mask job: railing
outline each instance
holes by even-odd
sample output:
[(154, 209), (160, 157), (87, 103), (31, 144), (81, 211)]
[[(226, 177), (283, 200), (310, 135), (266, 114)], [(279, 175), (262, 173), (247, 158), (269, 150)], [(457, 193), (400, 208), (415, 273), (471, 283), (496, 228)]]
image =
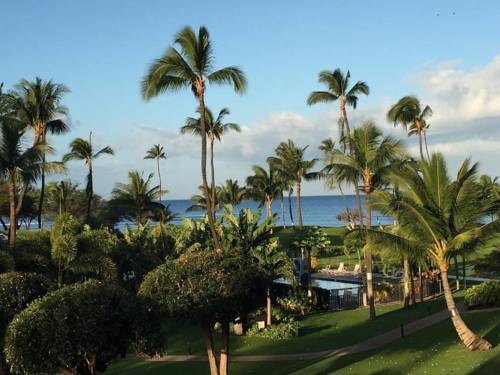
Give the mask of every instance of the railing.
[(334, 310), (338, 310), (351, 309), (357, 308), (363, 305), (363, 292), (364, 288), (362, 286), (358, 287), (341, 289), (335, 289), (330, 291), (330, 295), (329, 308)]

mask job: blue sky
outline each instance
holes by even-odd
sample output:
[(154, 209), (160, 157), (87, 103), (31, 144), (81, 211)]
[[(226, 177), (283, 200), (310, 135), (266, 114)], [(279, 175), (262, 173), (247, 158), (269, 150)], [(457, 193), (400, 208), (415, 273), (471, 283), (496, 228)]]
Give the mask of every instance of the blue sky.
[[(215, 45), (216, 66), (238, 65), (247, 73), (250, 90), (241, 98), (226, 88), (210, 87), (207, 96), (208, 105), (215, 110), (228, 106), (232, 113), (229, 119), (246, 126), (242, 134), (228, 137), (220, 147), (217, 176), (219, 180), (231, 177), (243, 180), (253, 164), (262, 162), (278, 141), (292, 135), (298, 144), (310, 144), (313, 151), (324, 135), (335, 135), (337, 108), (335, 104), (306, 107), (305, 100), (310, 91), (321, 88), (316, 81), (319, 70), (337, 68), (350, 69), (354, 80), (363, 79), (371, 86), (371, 96), (361, 99), (357, 110), (351, 114), (354, 122), (373, 117), (386, 131), (393, 131), (382, 115), (389, 104), (407, 93), (418, 94), (435, 109), (435, 118), (430, 136), (435, 148), (448, 154), (453, 164), (468, 156), (481, 161), (485, 172), (499, 174), (500, 170), (490, 160), (499, 138), (500, 94), (495, 87), (500, 86), (500, 62), (496, 58), (500, 53), (500, 3), (496, 1), (467, 2), (449, 1), (258, 1), (246, 2), (224, 1), (34, 1), (0, 2), (0, 19), (1, 25), (0, 80), (10, 87), (21, 78), (32, 79), (36, 76), (64, 83), (73, 91), (63, 100), (70, 110), (73, 129), (71, 134), (52, 140), (60, 153), (66, 151), (69, 141), (77, 136), (87, 136), (91, 129), (99, 145), (112, 145), (118, 154), (113, 158), (104, 158), (96, 163), (96, 188), (100, 194), (108, 196), (115, 181), (125, 180), (128, 169), (152, 171), (154, 165), (141, 159), (148, 145), (159, 142), (166, 145), (169, 158), (164, 164), (165, 180), (173, 198), (187, 197), (194, 193), (199, 182), (196, 141), (177, 134), (186, 116), (192, 115), (196, 105), (191, 93), (169, 94), (146, 103), (140, 98), (139, 84), (149, 62), (163, 52), (181, 27), (207, 25)], [(85, 173), (82, 164), (70, 164), (69, 177), (82, 182)], [(327, 194), (320, 182), (304, 187), (307, 194)], [(277, 128), (279, 136), (268, 136)], [(395, 133), (406, 139), (403, 131)]]

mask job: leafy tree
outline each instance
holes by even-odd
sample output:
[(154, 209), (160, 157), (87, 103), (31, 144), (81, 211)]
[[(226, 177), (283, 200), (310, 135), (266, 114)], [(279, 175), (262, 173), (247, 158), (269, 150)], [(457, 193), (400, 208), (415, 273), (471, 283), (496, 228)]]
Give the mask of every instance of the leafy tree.
[(349, 136), (351, 134), (347, 117), (346, 106), (351, 106), (356, 109), (360, 94), (369, 95), (369, 87), (364, 81), (358, 81), (351, 87), (349, 86), (350, 80), (350, 74), (349, 70), (345, 75), (340, 69), (336, 69), (332, 72), (327, 70), (320, 72), (318, 81), (327, 86), (327, 91), (315, 91), (310, 94), (307, 101), (308, 106), (319, 103), (325, 103), (338, 101), (340, 110), (339, 133), (340, 139), (344, 146), (344, 151), (349, 145)]
[(0, 372), (4, 373), (8, 373), (8, 369), (6, 365), (3, 357), (4, 337), (7, 326), (11, 322), (15, 315), (21, 312), (29, 303), (46, 294), (51, 286), (50, 281), (40, 275), (29, 273), (7, 272), (9, 273), (0, 274), (0, 348), (2, 349), (0, 353)]
[(205, 118), (205, 95), (207, 82), (214, 85), (232, 84), (235, 92), (241, 93), (245, 91), (247, 83), (244, 73), (237, 67), (231, 66), (217, 70), (213, 69), (214, 55), (208, 30), (203, 25), (199, 30), (197, 35), (191, 27), (185, 27), (175, 36), (175, 43), (179, 46), (180, 50), (173, 47), (168, 48), (164, 55), (152, 63), (142, 82), (142, 93), (145, 100), (149, 100), (166, 91), (174, 92), (189, 87), (197, 100), (200, 114), (201, 152), (201, 170), (204, 193), (208, 206), (208, 213), (212, 234), (216, 245), (218, 245), (218, 239), (215, 226), (215, 217), (212, 207), (211, 198), (206, 173), (206, 140), (207, 130)]
[[(242, 130), (239, 125), (235, 123), (224, 123), (224, 117), (230, 114), (229, 108), (223, 108), (215, 119), (209, 108), (205, 108), (205, 122), (206, 134), (210, 142), (210, 155), (211, 177), (211, 195), (212, 211), (215, 215), (216, 209), (215, 205), (216, 199), (215, 178), (214, 155), (215, 157), (214, 144), (216, 139), (220, 142), (223, 135), (231, 130), (239, 132)], [(185, 125), (181, 129), (181, 133), (185, 134), (189, 133), (197, 135), (201, 135), (201, 111), (197, 110), (200, 114), (200, 118), (187, 117)]]
[(161, 196), (167, 191), (163, 192), (162, 187), (161, 177), (160, 166), (160, 161), (161, 159), (166, 160), (166, 155), (164, 147), (160, 144), (155, 144), (148, 150), (144, 159), (147, 159), (156, 160), (157, 166), (157, 170), (159, 181), (159, 187), (160, 195), (159, 199), (161, 200)]
[(255, 165), (252, 168), (254, 175), (247, 177), (247, 188), (248, 196), (255, 200), (259, 201), (265, 208), (267, 217), (273, 217), (272, 206), (273, 199), (281, 196), (282, 192), (282, 186), (279, 182), (276, 169), (273, 165), (268, 163), (269, 167), (269, 172), (260, 166)]
[(287, 142), (281, 142), (275, 150), (277, 157), (272, 157), (268, 158), (268, 162), (276, 168), (281, 176), (290, 183), (295, 184), (296, 199), (297, 207), (297, 214), (300, 228), (303, 226), (303, 222), (301, 206), (301, 188), (303, 178), (305, 181), (316, 179), (320, 176), (317, 172), (312, 172), (311, 170), (315, 165), (319, 159), (304, 160), (305, 151), (307, 150), (308, 146), (302, 148), (295, 145), (293, 141), (288, 138)]
[(255, 247), (252, 254), (257, 263), (261, 275), (266, 282), (266, 292), (267, 314), (266, 323), (269, 327), (272, 323), (272, 287), (274, 280), (281, 278), (285, 278), (293, 282), (295, 281), (295, 266), (292, 260), (280, 247), (278, 240), (274, 238), (274, 240), (264, 245)]
[(375, 198), (375, 208), (384, 213), (389, 213), (397, 218), (400, 226), (405, 228), (404, 235), (371, 229), (367, 229), (370, 236), (386, 245), (411, 249), (419, 249), (439, 266), (446, 301), (451, 318), (459, 337), (469, 350), (482, 350), (491, 348), (491, 344), (471, 331), (463, 321), (457, 308), (449, 284), (448, 277), (449, 259), (456, 253), (466, 249), (473, 250), (480, 244), (498, 233), (500, 226), (500, 221), (496, 219), (485, 223), (484, 218), (498, 208), (498, 202), (493, 203), (483, 200), (476, 184), (478, 164), (471, 165), (469, 160), (464, 160), (454, 180), (449, 177), (445, 161), (441, 154), (433, 154), (429, 162), (422, 159), (418, 165), (410, 164), (396, 172), (392, 177), (401, 189), (397, 196), (380, 191)]
[(24, 131), (21, 126), (0, 121), (0, 171), (7, 181), (9, 202), (9, 240), (11, 247), (15, 246), (17, 227), (17, 207), (24, 194), (23, 189), (18, 193), (17, 188), (19, 178), (23, 181), (25, 185), (35, 181), (42, 173), (42, 171), (49, 172), (61, 171), (63, 168), (61, 164), (56, 162), (47, 163), (44, 159), (46, 154), (54, 150), (43, 142), (23, 150), (23, 141)]
[(129, 171), (128, 176), (129, 182), (126, 184), (118, 182), (112, 192), (112, 197), (111, 201), (114, 208), (125, 219), (133, 221), (138, 224), (144, 225), (147, 221), (155, 216), (155, 211), (164, 209), (164, 205), (155, 201), (160, 197), (161, 193), (158, 185), (151, 187), (151, 180), (154, 174), (149, 174), (146, 179), (137, 171)]
[[(14, 91), (9, 96), (9, 103), (13, 110), (18, 120), (27, 127), (32, 129), (34, 133), (33, 147), (40, 143), (47, 144), (47, 133), (54, 134), (62, 134), (69, 131), (68, 124), (64, 118), (68, 113), (67, 108), (61, 105), (62, 97), (70, 91), (65, 85), (52, 82), (51, 80), (45, 81), (37, 76), (34, 81), (30, 81), (23, 79), (14, 87)], [(40, 175), (41, 179), (41, 188), (38, 207), (38, 225), (40, 229), (42, 225), (42, 212), (44, 204), (45, 182), (45, 171), (43, 168)], [(24, 195), (30, 181), (25, 181), (20, 194), (19, 207), (21, 206)], [(42, 162), (45, 162), (45, 150), (41, 150), (42, 158)]]
[(122, 289), (112, 284), (106, 284), (96, 281), (87, 282), (64, 287), (37, 300), (16, 316), (8, 328), (5, 341), (5, 354), (7, 362), (14, 374), (26, 374), (57, 373), (61, 371), (70, 371), (77, 374), (95, 374), (96, 370), (104, 371), (108, 363), (120, 353), (125, 353), (126, 349), (134, 337), (136, 319), (143, 319), (148, 317), (135, 315), (138, 311), (136, 300)]
[[(340, 179), (356, 175), (356, 180), (360, 180), (362, 185), (358, 187), (364, 194), (366, 211), (366, 227), (371, 228), (372, 211), (371, 204), (371, 194), (377, 189), (383, 186), (390, 171), (401, 166), (405, 161), (405, 152), (401, 142), (389, 136), (383, 136), (382, 132), (371, 122), (365, 122), (361, 128), (355, 129), (350, 139), (351, 154), (347, 155), (341, 150), (336, 149), (327, 154), (326, 167), (334, 173)], [(368, 240), (364, 248), (366, 269), (367, 293), (370, 310), (370, 319), (376, 319), (374, 300), (372, 276), (372, 249)]]
[(90, 133), (88, 141), (82, 138), (77, 138), (70, 143), (70, 152), (64, 155), (63, 160), (65, 162), (72, 160), (83, 160), (88, 168), (87, 182), (86, 186), (87, 200), (87, 205), (86, 220), (89, 221), (93, 196), (93, 163), (95, 159), (104, 154), (114, 155), (113, 149), (109, 146), (104, 147), (95, 153), (91, 139), (92, 133)]
[[(168, 261), (146, 276), (139, 290), (139, 295), (158, 302), (161, 307), (173, 318), (193, 321), (202, 325), (206, 337), (206, 346), (211, 374), (226, 374), (229, 354), (229, 323), (241, 313), (240, 308), (246, 301), (249, 291), (254, 285), (256, 272), (252, 262), (237, 249), (213, 250), (204, 248), (199, 251), (190, 251), (183, 254), (180, 258)], [(219, 363), (213, 343), (214, 326), (215, 322), (220, 322), (222, 327), (221, 335), (222, 343)]]
[[(427, 153), (427, 157), (429, 160), (429, 154), (427, 150), (426, 132), (429, 126), (426, 119), (432, 116), (432, 109), (427, 105), (423, 108), (418, 98), (414, 96), (405, 96), (390, 108), (387, 114), (387, 119), (391, 122), (393, 122), (395, 126), (400, 125), (406, 130), (408, 130), (408, 136), (415, 134), (418, 136), (419, 142), (419, 150), (421, 159), (424, 159), (423, 148), (423, 138), (425, 141), (425, 146)], [(408, 129), (408, 125), (411, 127)]]

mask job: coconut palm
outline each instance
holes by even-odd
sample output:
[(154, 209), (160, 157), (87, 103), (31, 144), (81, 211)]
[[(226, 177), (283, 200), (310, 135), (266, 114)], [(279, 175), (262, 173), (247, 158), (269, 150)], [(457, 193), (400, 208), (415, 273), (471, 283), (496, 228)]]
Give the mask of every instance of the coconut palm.
[(268, 163), (269, 171), (260, 166), (256, 165), (252, 167), (254, 174), (248, 177), (247, 178), (247, 186), (248, 196), (255, 200), (260, 202), (261, 205), (265, 206), (267, 217), (273, 217), (272, 206), (273, 199), (281, 196), (282, 192), (281, 185), (278, 180), (276, 171), (274, 166)]
[[(206, 84), (217, 85), (228, 84), (232, 85), (235, 91), (241, 94), (246, 90), (247, 82), (244, 74), (239, 68), (232, 66), (217, 70), (213, 69), (214, 56), (208, 30), (203, 26), (199, 28), (198, 34), (190, 27), (183, 28), (175, 37), (175, 43), (179, 46), (180, 50), (173, 47), (168, 48), (166, 52), (152, 63), (142, 82), (142, 95), (146, 101), (166, 91), (174, 92), (189, 87), (196, 98), (200, 114), (201, 152), (201, 170), (204, 193), (208, 203), (211, 199), (206, 173), (206, 141), (205, 100)], [(212, 234), (216, 246), (220, 247), (218, 236), (216, 229), (212, 204), (208, 204), (208, 215)], [(211, 370), (215, 369), (216, 362), (211, 361)]]
[(82, 138), (75, 138), (70, 144), (70, 152), (63, 156), (63, 162), (67, 162), (71, 160), (83, 160), (88, 169), (87, 182), (86, 186), (87, 202), (86, 220), (88, 221), (90, 217), (92, 198), (93, 200), (93, 161), (102, 155), (114, 155), (114, 151), (110, 146), (106, 146), (96, 152), (94, 151), (94, 147), (92, 143), (92, 133), (90, 133), (88, 141)]
[(390, 246), (419, 249), (438, 265), (440, 272), (446, 301), (451, 318), (459, 337), (469, 350), (483, 350), (491, 348), (491, 344), (471, 331), (464, 322), (455, 304), (448, 280), (448, 271), (452, 255), (465, 251), (471, 251), (500, 232), (500, 219), (485, 222), (485, 217), (498, 208), (498, 202), (485, 201), (476, 185), (478, 164), (472, 164), (468, 159), (463, 162), (454, 180), (449, 177), (445, 160), (441, 154), (432, 154), (430, 161), (421, 160), (418, 164), (409, 164), (392, 175), (392, 179), (400, 188), (400, 193), (394, 196), (381, 192), (377, 193), (374, 200), (376, 209), (397, 217), (399, 224), (404, 230), (403, 234), (388, 233), (372, 229), (367, 229), (369, 236)]
[[(349, 141), (352, 152), (347, 156), (342, 150), (336, 149), (328, 153), (326, 160), (326, 168), (331, 171), (340, 181), (344, 178), (352, 179), (352, 176), (359, 176), (360, 186), (358, 188), (364, 193), (366, 212), (366, 227), (371, 228), (371, 194), (377, 189), (382, 187), (389, 172), (403, 163), (405, 159), (405, 153), (401, 142), (389, 136), (383, 136), (382, 132), (371, 121), (364, 123), (361, 127), (354, 130)], [(370, 310), (370, 319), (376, 319), (372, 278), (372, 251), (369, 239), (364, 247), (366, 270), (367, 293)]]
[[(61, 163), (55, 162), (48, 163), (43, 161), (45, 153), (52, 153), (53, 149), (44, 143), (40, 142), (33, 146), (23, 150), (24, 136), (24, 126), (13, 124), (0, 120), (0, 172), (7, 181), (9, 205), (9, 243), (11, 247), (15, 247), (17, 227), (17, 216), (18, 212), (17, 207), (21, 198), (18, 186), (19, 181), (25, 185), (33, 183), (44, 172), (62, 172), (64, 168)], [(18, 201), (16, 204), (16, 197)]]
[(154, 174), (149, 174), (145, 179), (143, 174), (136, 171), (130, 171), (128, 174), (128, 183), (117, 183), (113, 189), (111, 203), (112, 207), (118, 211), (121, 217), (135, 222), (140, 225), (145, 225), (148, 220), (156, 217), (156, 211), (164, 209), (164, 206), (156, 201), (161, 194), (158, 185), (151, 187), (151, 181)]
[[(200, 194), (195, 194), (191, 196), (190, 200), (194, 202), (194, 204), (190, 206), (186, 209), (186, 212), (195, 211), (207, 211), (207, 202), (204, 195), (204, 190), (203, 186), (199, 186), (198, 189), (200, 190)], [(217, 190), (215, 196), (216, 196), (215, 205), (216, 212), (219, 206), (218, 198), (217, 198), (219, 194), (219, 186), (215, 189)]]
[(307, 104), (310, 105), (321, 103), (333, 102), (338, 100), (340, 109), (339, 132), (340, 139), (344, 144), (344, 148), (348, 148), (350, 129), (346, 110), (346, 106), (351, 106), (356, 109), (360, 94), (369, 95), (369, 87), (364, 81), (358, 81), (351, 87), (349, 86), (350, 76), (349, 69), (345, 75), (341, 70), (337, 68), (333, 71), (324, 71), (320, 72), (318, 81), (327, 86), (327, 91), (315, 91), (310, 94), (307, 100)]
[(281, 175), (285, 177), (290, 182), (295, 184), (297, 215), (300, 228), (303, 226), (303, 221), (301, 209), (301, 189), (303, 180), (311, 180), (319, 178), (319, 174), (315, 172), (311, 172), (311, 170), (315, 165), (319, 159), (304, 160), (306, 149), (307, 151), (308, 146), (302, 148), (295, 145), (293, 141), (288, 138), (287, 142), (281, 142), (275, 150), (277, 157), (271, 157), (267, 159), (269, 163), (275, 166), (276, 170), (281, 171)]
[(247, 196), (247, 192), (245, 187), (240, 187), (237, 180), (228, 179), (224, 182), (226, 183), (220, 187), (218, 193), (218, 199), (221, 204), (228, 205), (236, 206), (242, 202)]
[[(23, 79), (14, 87), (14, 91), (9, 96), (9, 101), (18, 119), (34, 131), (33, 145), (47, 141), (47, 133), (54, 134), (62, 134), (70, 130), (64, 117), (68, 112), (67, 108), (61, 105), (61, 101), (63, 96), (70, 91), (65, 85), (52, 82), (51, 80), (45, 82), (37, 76), (34, 81), (30, 81)], [(39, 202), (38, 223), (39, 228), (41, 228), (42, 222), (42, 213), (45, 191), (45, 174), (42, 169), (41, 178), (41, 186)], [(18, 208), (20, 208), (27, 186), (23, 186), (20, 196)]]
[[(230, 114), (229, 109), (225, 108), (219, 111), (217, 118), (215, 119), (210, 109), (206, 106), (205, 111), (205, 123), (206, 133), (210, 142), (210, 156), (211, 178), (211, 200), (213, 206), (216, 199), (215, 195), (216, 189), (213, 188), (216, 186), (215, 179), (214, 156), (214, 144), (216, 139), (220, 142), (223, 135), (231, 130), (239, 132), (241, 131), (241, 127), (235, 123), (224, 123), (224, 117)], [(198, 110), (200, 114), (199, 118), (188, 117), (185, 124), (181, 129), (181, 134), (189, 134), (201, 135), (201, 112)], [(215, 214), (215, 207), (213, 207), (211, 211)]]
[[(415, 134), (418, 136), (419, 142), (419, 151), (421, 159), (424, 159), (423, 146), (423, 142), (425, 139), (425, 146), (427, 151), (426, 132), (429, 127), (426, 121), (432, 114), (432, 109), (427, 105), (423, 108), (418, 98), (414, 96), (405, 96), (390, 108), (387, 114), (388, 121), (393, 122), (395, 126), (400, 125), (407, 131), (409, 136)], [(427, 152), (427, 157), (429, 158), (428, 150)]]
[[(160, 170), (160, 160), (162, 159), (166, 160), (166, 155), (165, 150), (163, 146), (159, 144), (155, 144), (148, 150), (144, 159), (149, 159), (156, 160), (157, 166), (157, 170), (159, 181), (159, 189), (161, 193), (162, 191), (161, 173)], [(161, 197), (160, 195), (160, 199), (161, 201)]]
[(272, 323), (272, 286), (275, 280), (279, 278), (285, 278), (292, 281), (295, 281), (295, 266), (291, 258), (281, 249), (277, 240), (274, 240), (269, 243), (262, 246), (257, 246), (253, 251), (252, 256), (256, 261), (261, 275), (266, 282), (266, 298), (267, 312), (266, 323), (269, 327)]

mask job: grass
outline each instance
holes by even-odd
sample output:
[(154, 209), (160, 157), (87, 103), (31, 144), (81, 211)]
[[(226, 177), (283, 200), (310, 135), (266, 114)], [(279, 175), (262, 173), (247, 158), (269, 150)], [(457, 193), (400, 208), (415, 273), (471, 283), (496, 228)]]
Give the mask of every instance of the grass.
[[(230, 369), (233, 374), (319, 374), (385, 374), (389, 375), (400, 374), (493, 374), (500, 367), (500, 347), (496, 346), (492, 351), (484, 352), (469, 352), (459, 341), (451, 322), (447, 320), (408, 336), (401, 340), (372, 351), (335, 358), (330, 358), (316, 362), (309, 361), (264, 362), (258, 363), (244, 362), (231, 364)], [(399, 309), (388, 309), (374, 322), (370, 322), (365, 319), (354, 318), (349, 322), (342, 322), (350, 319), (343, 312), (324, 314), (309, 317), (310, 323), (321, 324), (335, 316), (340, 319), (336, 330), (321, 329), (307, 332), (302, 341), (308, 336), (308, 347), (303, 347), (302, 351), (341, 347), (372, 337), (404, 322), (408, 322), (422, 316), (428, 305), (437, 310), (441, 308), (441, 299), (424, 304), (421, 309), (417, 308), (406, 311)], [(105, 373), (129, 375), (138, 373), (155, 375), (165, 373), (188, 374), (206, 374), (209, 366), (204, 362), (149, 362), (134, 359), (118, 361)], [(495, 345), (500, 344), (500, 314), (495, 312), (464, 313), (464, 319), (471, 328), (485, 337)], [(270, 341), (270, 345), (260, 347), (259, 354), (283, 353), (290, 352), (290, 347), (300, 348), (292, 344), (294, 340), (286, 341)], [(232, 339), (233, 354), (251, 354), (238, 349), (234, 339)], [(361, 312), (367, 314), (366, 310), (350, 311), (351, 314)]]

